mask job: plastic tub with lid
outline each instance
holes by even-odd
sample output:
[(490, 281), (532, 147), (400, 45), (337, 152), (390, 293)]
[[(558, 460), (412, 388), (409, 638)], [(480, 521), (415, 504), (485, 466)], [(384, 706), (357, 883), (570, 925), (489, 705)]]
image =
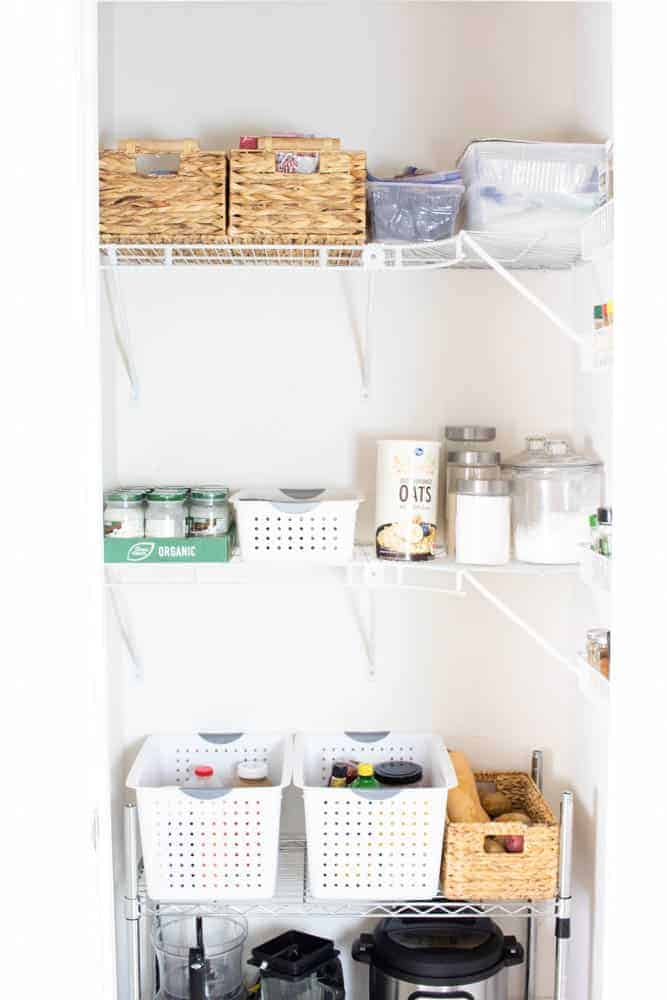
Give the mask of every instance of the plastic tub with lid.
[(602, 462), (593, 457), (577, 453), (563, 440), (535, 436), (526, 439), (526, 449), (503, 463), (503, 470), (512, 478), (512, 529), (514, 556), (520, 562), (547, 564), (575, 564), (581, 560), (581, 545), (589, 542), (589, 513), (600, 505)]

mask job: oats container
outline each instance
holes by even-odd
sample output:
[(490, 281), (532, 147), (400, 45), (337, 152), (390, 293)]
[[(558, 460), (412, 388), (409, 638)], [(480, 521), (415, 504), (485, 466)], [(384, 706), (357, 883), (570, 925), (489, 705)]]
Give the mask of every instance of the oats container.
[(422, 561), (434, 558), (437, 526), (438, 492), (439, 442), (418, 440), (385, 440), (378, 443), (376, 497), (376, 551), (378, 558), (408, 561)]

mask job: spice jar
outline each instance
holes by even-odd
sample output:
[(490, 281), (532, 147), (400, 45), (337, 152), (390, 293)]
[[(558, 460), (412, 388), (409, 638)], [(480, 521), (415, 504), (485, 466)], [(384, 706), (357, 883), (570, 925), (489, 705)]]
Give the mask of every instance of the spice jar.
[(600, 671), (605, 677), (609, 678), (610, 656), (610, 633), (607, 629), (599, 628), (588, 629), (586, 648), (587, 660), (590, 666)]
[(494, 451), (465, 450), (447, 452), (446, 491), (446, 545), (447, 553), (450, 557), (454, 557), (456, 552), (456, 512), (457, 508), (456, 491), (457, 480), (491, 480), (500, 478), (500, 452)]
[(503, 479), (473, 480), (458, 479), (456, 487), (456, 561), (478, 565), (503, 565), (510, 561), (511, 509), (511, 483)]
[(104, 537), (127, 538), (139, 538), (144, 537), (144, 494), (141, 490), (117, 489), (106, 493), (104, 499)]
[(255, 761), (253, 762), (239, 762), (237, 769), (237, 781), (238, 787), (252, 788), (255, 787), (271, 787), (271, 782), (268, 777), (268, 765), (264, 762)]
[(611, 557), (612, 553), (612, 507), (599, 507), (597, 511), (597, 529), (596, 550), (603, 556)]
[(230, 492), (228, 488), (220, 486), (198, 486), (192, 488), (190, 495), (190, 513), (188, 525), (188, 535), (193, 536), (218, 536), (226, 534), (229, 530), (231, 519), (228, 498)]
[(186, 504), (188, 493), (187, 488), (177, 487), (156, 487), (147, 498), (147, 508), (145, 526), (146, 536), (157, 538), (182, 538), (186, 536), (187, 519)]

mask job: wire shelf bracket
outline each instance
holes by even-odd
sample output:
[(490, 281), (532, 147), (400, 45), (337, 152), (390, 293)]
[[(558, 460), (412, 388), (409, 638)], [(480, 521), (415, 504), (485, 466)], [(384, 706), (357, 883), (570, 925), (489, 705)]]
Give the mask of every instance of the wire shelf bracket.
[(114, 268), (109, 268), (102, 271), (105, 289), (108, 302), (114, 339), (119, 356), (129, 382), (131, 399), (135, 401), (139, 398), (139, 387), (137, 375), (130, 351), (130, 330), (124, 301), (120, 284), (118, 271)]

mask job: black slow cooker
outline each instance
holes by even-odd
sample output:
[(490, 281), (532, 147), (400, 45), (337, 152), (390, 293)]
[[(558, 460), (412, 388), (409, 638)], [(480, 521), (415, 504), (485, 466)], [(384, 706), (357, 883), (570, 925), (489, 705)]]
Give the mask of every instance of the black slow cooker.
[(497, 925), (488, 918), (390, 918), (380, 922), (374, 934), (363, 934), (354, 943), (352, 953), (354, 959), (369, 966), (369, 1000), (416, 1000), (420, 998), (456, 997), (462, 1000), (508, 1000), (507, 967), (520, 964), (524, 959), (523, 949), (514, 936), (505, 936)]

